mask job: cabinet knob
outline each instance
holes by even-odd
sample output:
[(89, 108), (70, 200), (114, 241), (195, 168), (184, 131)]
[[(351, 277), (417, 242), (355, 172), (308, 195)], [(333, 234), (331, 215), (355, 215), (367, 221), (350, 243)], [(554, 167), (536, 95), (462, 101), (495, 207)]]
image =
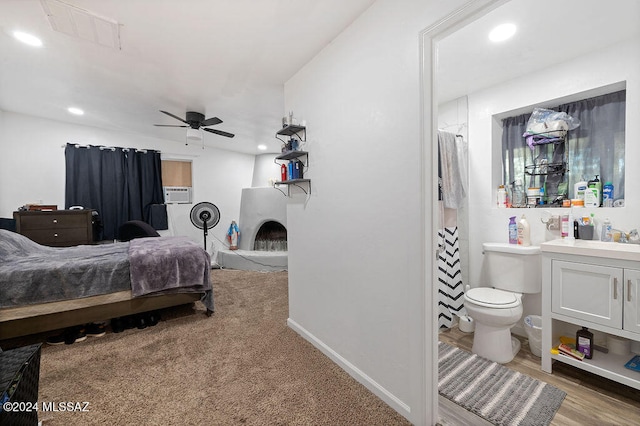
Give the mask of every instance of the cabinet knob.
[(58, 223), (57, 219), (53, 219), (53, 223), (56, 224)]
[(56, 234), (55, 232), (53, 236), (57, 238), (58, 236), (57, 232)]

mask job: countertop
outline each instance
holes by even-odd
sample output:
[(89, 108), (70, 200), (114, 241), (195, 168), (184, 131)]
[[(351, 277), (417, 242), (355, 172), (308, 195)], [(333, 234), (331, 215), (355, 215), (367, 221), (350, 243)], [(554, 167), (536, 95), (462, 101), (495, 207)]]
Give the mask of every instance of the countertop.
[(565, 239), (557, 239), (540, 244), (542, 253), (555, 253), (616, 259), (623, 260), (640, 261), (640, 244), (636, 244), (609, 242), (605, 242), (594, 240), (585, 240), (577, 239), (573, 240)]

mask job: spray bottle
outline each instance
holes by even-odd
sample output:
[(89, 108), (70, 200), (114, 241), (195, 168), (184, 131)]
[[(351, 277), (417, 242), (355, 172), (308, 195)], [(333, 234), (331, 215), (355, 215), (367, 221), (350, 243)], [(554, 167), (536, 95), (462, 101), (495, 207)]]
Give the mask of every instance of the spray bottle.
[(511, 218), (510, 216), (510, 221), (508, 226), (509, 234), (509, 243), (512, 244), (518, 244), (518, 227), (515, 220), (517, 216), (512, 216)]

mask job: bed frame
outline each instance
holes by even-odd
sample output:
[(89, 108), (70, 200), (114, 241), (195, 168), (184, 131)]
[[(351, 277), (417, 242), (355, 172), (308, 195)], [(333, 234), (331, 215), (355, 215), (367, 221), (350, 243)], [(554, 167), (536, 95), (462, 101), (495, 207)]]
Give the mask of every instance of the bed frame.
[(191, 303), (201, 299), (203, 293), (181, 293), (162, 295), (154, 295), (132, 298), (131, 291), (127, 290), (115, 293), (65, 301), (52, 302), (27, 306), (0, 309), (0, 340), (59, 329), (82, 324), (109, 320), (113, 318)]

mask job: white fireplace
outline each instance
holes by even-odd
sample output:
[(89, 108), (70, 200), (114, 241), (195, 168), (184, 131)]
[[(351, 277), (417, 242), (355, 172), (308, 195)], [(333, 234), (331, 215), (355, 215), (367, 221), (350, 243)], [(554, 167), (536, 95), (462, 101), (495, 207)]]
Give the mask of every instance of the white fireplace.
[(283, 270), (287, 269), (286, 213), (287, 199), (281, 192), (272, 187), (243, 188), (241, 197), (240, 216), (238, 222), (240, 234), (238, 250), (223, 249), (218, 252), (218, 263), (224, 268), (247, 270)]

